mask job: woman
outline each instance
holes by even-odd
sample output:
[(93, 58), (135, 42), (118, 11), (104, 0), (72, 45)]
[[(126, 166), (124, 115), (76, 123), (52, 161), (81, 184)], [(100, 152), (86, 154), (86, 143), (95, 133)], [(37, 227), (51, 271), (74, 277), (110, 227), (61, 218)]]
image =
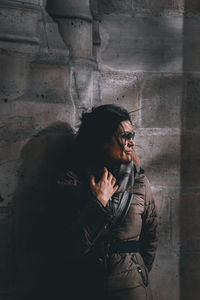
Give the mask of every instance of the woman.
[(148, 273), (151, 269), (157, 246), (157, 215), (154, 201), (149, 183), (142, 169), (138, 166), (139, 161), (133, 149), (135, 145), (133, 127), (129, 113), (124, 108), (113, 105), (103, 105), (92, 109), (91, 112), (83, 113), (80, 126), (73, 145), (68, 168), (57, 181), (56, 198), (62, 208), (57, 224), (59, 228), (56, 235), (62, 263), (59, 263), (59, 272), (62, 278), (61, 286), (71, 294), (71, 299), (87, 299), (126, 300), (153, 300), (149, 284)]

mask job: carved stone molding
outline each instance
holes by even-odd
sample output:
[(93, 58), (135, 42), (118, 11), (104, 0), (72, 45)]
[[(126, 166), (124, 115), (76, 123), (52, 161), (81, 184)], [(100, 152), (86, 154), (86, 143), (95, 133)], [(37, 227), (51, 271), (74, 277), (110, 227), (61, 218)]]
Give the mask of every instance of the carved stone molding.
[(40, 16), (40, 7), (36, 1), (25, 2), (17, 1), (4, 0), (0, 2), (0, 7), (1, 11), (0, 20), (1, 24), (0, 29), (0, 33), (1, 53), (3, 50), (10, 53), (23, 55), (24, 54), (33, 54), (38, 51), (40, 42), (37, 32), (37, 26)]
[(91, 3), (89, 0), (79, 1), (61, 0), (57, 1), (53, 0), (48, 0), (46, 9), (53, 19), (57, 22), (60, 33), (66, 45), (70, 52), (70, 59), (69, 63), (70, 69), (70, 94), (72, 102), (76, 110), (76, 116), (75, 121), (78, 120), (82, 110), (89, 108), (100, 101), (100, 95), (99, 72), (97, 59), (98, 57), (96, 48), (99, 47), (100, 41), (98, 34), (98, 25), (96, 20), (93, 20), (93, 16), (91, 12)]

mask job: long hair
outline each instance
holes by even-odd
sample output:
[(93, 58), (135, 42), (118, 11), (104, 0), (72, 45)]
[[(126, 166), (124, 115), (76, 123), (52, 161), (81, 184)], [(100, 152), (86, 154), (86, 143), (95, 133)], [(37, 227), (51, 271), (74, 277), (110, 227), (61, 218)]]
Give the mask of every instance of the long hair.
[(82, 114), (80, 127), (77, 133), (74, 145), (74, 153), (80, 162), (89, 168), (94, 168), (102, 165), (104, 156), (104, 147), (105, 143), (109, 143), (121, 122), (127, 120), (131, 121), (130, 115), (127, 110), (120, 106), (112, 104), (108, 104), (106, 105), (102, 105), (97, 107), (93, 107), (90, 112), (85, 112)]

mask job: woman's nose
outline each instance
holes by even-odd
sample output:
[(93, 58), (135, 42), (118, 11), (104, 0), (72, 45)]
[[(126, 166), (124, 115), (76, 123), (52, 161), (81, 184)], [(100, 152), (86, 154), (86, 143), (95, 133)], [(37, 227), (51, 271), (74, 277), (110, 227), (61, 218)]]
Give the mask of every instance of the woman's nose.
[(128, 142), (128, 146), (131, 147), (135, 146), (135, 143), (133, 138), (131, 138)]

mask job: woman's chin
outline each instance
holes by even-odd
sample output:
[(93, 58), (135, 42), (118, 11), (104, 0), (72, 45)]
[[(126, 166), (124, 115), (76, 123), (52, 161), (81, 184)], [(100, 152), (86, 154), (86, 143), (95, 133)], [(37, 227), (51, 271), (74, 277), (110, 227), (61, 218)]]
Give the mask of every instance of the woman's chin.
[(132, 152), (130, 153), (125, 153), (123, 157), (122, 158), (121, 162), (124, 163), (129, 163), (132, 159)]

